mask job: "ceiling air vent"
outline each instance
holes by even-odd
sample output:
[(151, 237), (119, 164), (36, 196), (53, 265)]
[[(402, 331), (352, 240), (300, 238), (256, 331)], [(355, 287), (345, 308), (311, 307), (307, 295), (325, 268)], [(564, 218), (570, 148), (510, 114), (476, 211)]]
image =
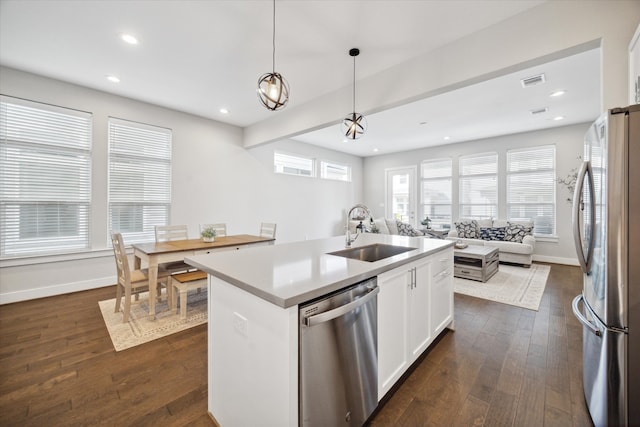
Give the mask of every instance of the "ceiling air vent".
[(537, 75), (528, 77), (520, 80), (523, 88), (529, 87), (544, 83), (546, 81), (544, 73)]
[(543, 108), (539, 108), (530, 110), (530, 113), (533, 115), (541, 114), (547, 112), (548, 110), (548, 108), (546, 107), (541, 107)]

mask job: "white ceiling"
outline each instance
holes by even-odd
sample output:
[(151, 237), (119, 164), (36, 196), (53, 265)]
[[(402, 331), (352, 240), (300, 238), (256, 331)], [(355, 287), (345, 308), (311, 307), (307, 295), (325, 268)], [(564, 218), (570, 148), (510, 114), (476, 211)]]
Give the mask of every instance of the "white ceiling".
[[(271, 70), (272, 1), (267, 0), (163, 0), (93, 1), (59, 0), (0, 0), (0, 64), (244, 127), (272, 117), (275, 113), (262, 108), (254, 94), (258, 76)], [(277, 0), (276, 5), (276, 70), (286, 77), (291, 87), (291, 99), (286, 109), (297, 108), (317, 97), (351, 85), (353, 63), (347, 52), (352, 46), (362, 49), (357, 61), (357, 78), (364, 78), (459, 39), (543, 3), (539, 0), (347, 1)], [(330, 129), (299, 136), (300, 140), (363, 156), (371, 155), (374, 145), (382, 153), (441, 143), (444, 135), (452, 136), (450, 142), (544, 127), (533, 123), (527, 109), (549, 105), (549, 115), (560, 114), (567, 116), (565, 123), (590, 120), (596, 116), (599, 103), (599, 78), (596, 54), (583, 54), (574, 60), (566, 59), (551, 67), (543, 67), (549, 80), (544, 89), (534, 94), (518, 88), (520, 74), (477, 85), (370, 116), (367, 136), (348, 147)], [(568, 89), (566, 98), (549, 101), (544, 96), (557, 87)], [(122, 33), (134, 34), (141, 42), (135, 47), (119, 40)], [(110, 74), (117, 75), (122, 82), (113, 84), (104, 78)], [(223, 107), (231, 112), (225, 116), (218, 111)], [(545, 120), (548, 126), (559, 124)]]

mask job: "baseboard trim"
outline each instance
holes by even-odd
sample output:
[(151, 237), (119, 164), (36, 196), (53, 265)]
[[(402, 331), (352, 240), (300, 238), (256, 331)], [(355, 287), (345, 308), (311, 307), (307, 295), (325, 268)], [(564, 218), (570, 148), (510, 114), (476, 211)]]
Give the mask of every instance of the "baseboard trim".
[(545, 262), (550, 263), (561, 264), (566, 265), (579, 266), (579, 263), (577, 259), (578, 258), (553, 257), (555, 256), (538, 255), (534, 254), (533, 257), (533, 261)]
[(90, 280), (36, 288), (4, 293), (0, 293), (0, 305), (53, 296), (92, 289), (114, 285), (116, 282), (116, 276), (108, 276), (110, 277), (99, 278)]

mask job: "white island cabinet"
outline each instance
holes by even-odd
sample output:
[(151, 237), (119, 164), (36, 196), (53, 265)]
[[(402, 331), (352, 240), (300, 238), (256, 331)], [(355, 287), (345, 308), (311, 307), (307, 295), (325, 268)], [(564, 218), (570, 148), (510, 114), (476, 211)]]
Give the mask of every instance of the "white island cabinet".
[[(378, 296), (378, 336), (379, 374), (387, 376), (380, 398), (428, 346), (442, 329), (452, 322), (452, 286), (441, 269), (453, 264), (452, 242), (428, 238), (365, 234), (352, 243), (354, 247), (375, 244), (384, 244), (412, 248), (406, 252), (373, 262), (362, 261), (330, 254), (345, 248), (344, 236), (339, 237), (188, 257), (188, 263), (209, 273), (208, 366), (208, 410), (222, 427), (245, 426), (299, 426), (298, 382), (299, 378), (299, 305), (376, 276), (381, 290)], [(397, 347), (395, 340), (400, 340), (402, 345)]]
[(378, 397), (380, 401), (408, 368), (427, 348), (442, 330), (453, 321), (453, 250), (449, 248), (430, 256), (378, 275), (378, 284), (380, 291), (378, 298)]

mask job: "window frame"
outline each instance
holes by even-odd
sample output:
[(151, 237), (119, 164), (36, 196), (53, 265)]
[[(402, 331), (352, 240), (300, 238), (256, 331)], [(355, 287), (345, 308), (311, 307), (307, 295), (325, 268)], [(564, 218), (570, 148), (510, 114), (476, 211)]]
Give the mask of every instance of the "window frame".
[[(320, 160), (319, 162), (320, 178), (322, 179), (335, 181), (346, 182), (352, 182), (352, 168), (350, 164), (332, 161), (326, 160)], [(327, 166), (342, 167), (345, 169), (345, 175), (346, 179), (336, 178), (331, 177), (327, 175), (326, 168)]]
[[(316, 160), (315, 158), (283, 151), (275, 150), (273, 155), (274, 173), (283, 175), (303, 177), (310, 178), (315, 178), (317, 173)], [(294, 173), (285, 171), (285, 166), (283, 166), (282, 170), (278, 170), (279, 163), (277, 161), (278, 156), (288, 157), (300, 160), (309, 161), (311, 168), (309, 169), (310, 173), (309, 175), (298, 173)], [(304, 169), (298, 169), (301, 170), (306, 170)]]
[[(459, 218), (483, 219), (494, 218), (498, 216), (500, 204), (499, 195), (499, 157), (498, 152), (491, 152), (477, 153), (458, 157), (458, 210)], [(476, 180), (480, 178), (493, 178), (495, 182), (495, 202), (491, 204), (483, 203), (464, 203), (463, 200), (464, 195), (463, 186), (467, 179)], [(480, 158), (490, 156), (495, 158), (495, 172), (491, 172), (463, 174), (463, 161), (466, 159)], [(464, 206), (490, 207), (491, 213), (482, 215), (472, 215), (464, 214)]]
[[(107, 221), (109, 234), (113, 232), (120, 232), (128, 244), (150, 242), (155, 241), (155, 226), (170, 225), (172, 197), (172, 129), (114, 117), (108, 117), (107, 202)], [(121, 220), (116, 221), (115, 209), (122, 212), (128, 209), (141, 219), (136, 229), (124, 230), (116, 225), (122, 224)], [(145, 184), (141, 194), (134, 200), (127, 188), (121, 189), (125, 177), (127, 181), (141, 181)], [(132, 152), (131, 149), (134, 145), (143, 151)], [(138, 135), (140, 144), (131, 144)], [(110, 236), (107, 235), (107, 246), (111, 245)], [(126, 174), (137, 174), (136, 180)], [(136, 165), (129, 168), (125, 165)], [(125, 225), (133, 225), (125, 221)], [(120, 136), (114, 133), (120, 131)]]
[[(537, 237), (548, 238), (555, 238), (557, 235), (557, 191), (556, 184), (557, 152), (555, 143), (543, 145), (506, 150), (506, 161), (505, 184), (506, 194), (505, 200), (506, 216), (507, 220), (517, 221), (525, 219), (525, 217), (511, 217), (511, 207), (516, 206), (521, 206), (524, 208), (534, 206), (541, 208), (542, 206), (551, 207), (551, 233), (540, 233), (541, 225), (536, 221), (538, 217), (534, 218), (527, 218), (534, 222), (533, 234)], [(535, 201), (529, 202), (511, 202), (513, 195), (511, 189), (512, 183), (509, 177), (518, 176), (523, 177), (535, 175), (539, 176), (545, 174), (551, 174), (547, 179), (547, 184), (550, 190), (550, 194), (546, 194), (550, 202)], [(549, 150), (553, 151), (551, 160), (552, 166), (547, 168), (533, 168), (522, 170), (512, 171), (511, 166), (512, 162), (510, 158), (512, 154)], [(537, 188), (541, 188), (538, 184)]]
[[(438, 224), (440, 228), (450, 228), (453, 223), (453, 157), (443, 157), (441, 158), (431, 159), (422, 161), (420, 167), (421, 178), (420, 189), (420, 200), (421, 218), (424, 219), (427, 215), (431, 220), (431, 227)], [(448, 204), (440, 203), (431, 203), (427, 206), (449, 206), (449, 221), (447, 222), (435, 220), (426, 213), (425, 192), (425, 185), (431, 182), (442, 182), (444, 181), (448, 181), (449, 187), (449, 194), (448, 194), (450, 202)], [(445, 162), (445, 161), (449, 163), (449, 174), (429, 177), (425, 177), (425, 165), (430, 163), (433, 164)]]
[[(0, 258), (7, 258), (47, 255), (83, 251), (91, 249), (93, 114), (88, 112), (0, 94), (0, 154), (0, 179)], [(24, 209), (28, 209), (33, 215), (29, 215)], [(67, 232), (62, 231), (66, 226)]]

